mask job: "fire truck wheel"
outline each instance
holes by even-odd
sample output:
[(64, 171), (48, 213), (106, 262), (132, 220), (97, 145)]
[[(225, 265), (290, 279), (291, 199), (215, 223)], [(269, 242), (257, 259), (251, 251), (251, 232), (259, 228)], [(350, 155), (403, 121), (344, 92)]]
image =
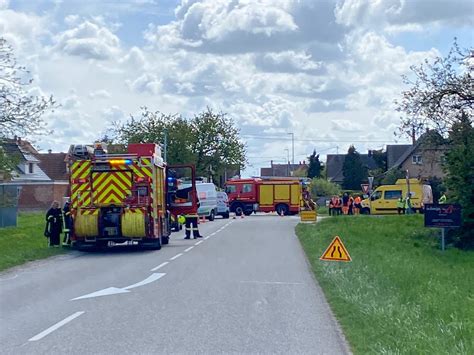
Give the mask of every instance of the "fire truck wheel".
[(160, 250), (161, 248), (161, 238), (159, 239), (150, 239), (144, 240), (142, 246), (147, 249), (152, 250)]
[(284, 204), (280, 204), (276, 206), (276, 211), (278, 215), (288, 215), (288, 206)]
[(245, 216), (250, 216), (251, 215), (253, 211), (244, 211)]
[(166, 245), (169, 244), (169, 237), (167, 236), (162, 236), (161, 239), (161, 243), (162, 245)]
[(241, 216), (244, 212), (243, 206), (241, 204), (237, 204), (239, 205), (236, 205), (234, 209), (235, 211), (236, 216)]

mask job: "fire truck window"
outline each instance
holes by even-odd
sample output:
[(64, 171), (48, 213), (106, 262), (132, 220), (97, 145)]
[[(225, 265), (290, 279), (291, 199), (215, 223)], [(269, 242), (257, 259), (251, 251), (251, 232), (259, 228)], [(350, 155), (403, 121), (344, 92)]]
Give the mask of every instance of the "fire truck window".
[(242, 193), (247, 193), (252, 192), (252, 184), (243, 184), (242, 191)]
[(227, 185), (226, 188), (226, 193), (235, 193), (236, 191), (236, 186), (234, 185)]

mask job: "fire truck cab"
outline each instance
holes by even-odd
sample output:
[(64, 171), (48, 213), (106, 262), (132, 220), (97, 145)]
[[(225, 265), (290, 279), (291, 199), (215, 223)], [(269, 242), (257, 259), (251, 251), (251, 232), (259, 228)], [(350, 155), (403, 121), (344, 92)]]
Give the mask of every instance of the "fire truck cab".
[(197, 197), (194, 183), (188, 184), (186, 189), (180, 189), (180, 182), (185, 179), (194, 182), (194, 166), (167, 166), (161, 156), (161, 148), (155, 144), (129, 144), (127, 152), (123, 154), (108, 154), (106, 146), (97, 142), (91, 150), (89, 146), (71, 146), (68, 156), (68, 162), (70, 177), (70, 192), (72, 219), (72, 227), (71, 238), (73, 247), (80, 249), (92, 246), (111, 246), (119, 244), (139, 245), (153, 249), (160, 249), (162, 244), (168, 244), (171, 231), (170, 221), (172, 216), (197, 211)]

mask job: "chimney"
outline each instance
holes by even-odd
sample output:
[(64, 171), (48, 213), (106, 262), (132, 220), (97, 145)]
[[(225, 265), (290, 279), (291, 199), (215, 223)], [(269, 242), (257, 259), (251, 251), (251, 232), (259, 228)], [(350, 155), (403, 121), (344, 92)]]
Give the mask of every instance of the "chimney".
[(415, 145), (416, 141), (416, 137), (415, 128), (414, 126), (412, 129), (412, 145)]
[(273, 160), (271, 160), (271, 167), (273, 167)]
[(50, 149), (48, 149), (48, 154), (51, 154), (52, 152), (52, 150)]
[(304, 159), (303, 161), (303, 165), (306, 165), (306, 163)]

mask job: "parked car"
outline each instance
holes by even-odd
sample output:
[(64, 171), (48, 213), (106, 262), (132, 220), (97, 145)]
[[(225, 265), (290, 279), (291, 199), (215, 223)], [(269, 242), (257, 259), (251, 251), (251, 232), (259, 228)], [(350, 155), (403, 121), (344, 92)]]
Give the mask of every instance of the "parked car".
[(216, 186), (212, 183), (196, 183), (196, 187), (198, 198), (200, 205), (198, 209), (198, 216), (204, 216), (212, 222), (217, 214), (217, 191)]
[(217, 215), (221, 215), (224, 219), (228, 219), (229, 217), (230, 210), (228, 201), (228, 197), (226, 193), (224, 192), (217, 192)]

